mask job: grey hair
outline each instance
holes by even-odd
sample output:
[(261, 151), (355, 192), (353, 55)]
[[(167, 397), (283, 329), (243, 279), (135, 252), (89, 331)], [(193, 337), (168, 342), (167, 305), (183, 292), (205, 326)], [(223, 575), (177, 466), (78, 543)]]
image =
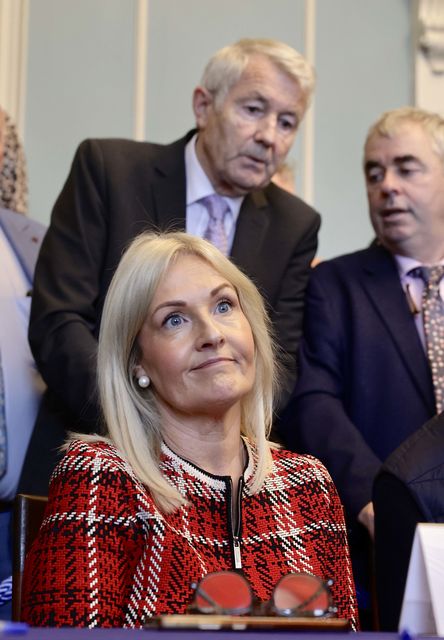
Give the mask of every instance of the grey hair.
[(304, 98), (305, 109), (309, 106), (315, 83), (315, 76), (314, 69), (306, 59), (294, 49), (285, 43), (271, 39), (249, 39), (245, 38), (216, 52), (211, 58), (205, 67), (201, 81), (202, 86), (213, 94), (216, 106), (220, 106), (232, 86), (238, 82), (252, 56), (260, 55), (265, 57), (282, 70), (298, 83)]
[(254, 493), (259, 490), (271, 466), (270, 446), (267, 440), (272, 421), (273, 393), (277, 380), (274, 345), (270, 335), (270, 326), (262, 298), (252, 281), (211, 244), (204, 240), (181, 232), (167, 233), (145, 233), (133, 240), (117, 268), (107, 294), (102, 317), (98, 350), (98, 382), (100, 399), (108, 435), (131, 465), (136, 475), (150, 490), (160, 509), (168, 513), (185, 503), (184, 499), (175, 488), (170, 485), (160, 471), (159, 460), (162, 437), (162, 427), (154, 393), (150, 387), (141, 390), (134, 376), (134, 370), (140, 359), (138, 337), (158, 285), (170, 266), (183, 255), (196, 255), (221, 274), (237, 291), (241, 307), (251, 327), (255, 345), (255, 360), (256, 374), (253, 388), (241, 402), (241, 432), (257, 445), (258, 457), (251, 488)]
[(444, 165), (444, 118), (438, 114), (414, 107), (408, 106), (407, 106), (384, 112), (368, 131), (365, 143), (365, 148), (374, 136), (381, 136), (390, 138), (396, 134), (400, 126), (406, 123), (418, 123), (422, 128), (431, 138), (433, 149), (440, 157)]

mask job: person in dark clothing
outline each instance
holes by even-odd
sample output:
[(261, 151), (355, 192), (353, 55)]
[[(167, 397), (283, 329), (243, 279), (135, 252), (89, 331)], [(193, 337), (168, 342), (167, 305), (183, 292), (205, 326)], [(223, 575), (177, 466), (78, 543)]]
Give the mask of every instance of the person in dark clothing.
[(385, 462), (375, 480), (373, 495), (373, 501), (375, 512), (375, 550), (377, 595), (380, 626), (382, 630), (397, 631), (411, 552), (416, 525), (420, 522), (444, 522), (444, 411), (426, 423), (395, 450)]

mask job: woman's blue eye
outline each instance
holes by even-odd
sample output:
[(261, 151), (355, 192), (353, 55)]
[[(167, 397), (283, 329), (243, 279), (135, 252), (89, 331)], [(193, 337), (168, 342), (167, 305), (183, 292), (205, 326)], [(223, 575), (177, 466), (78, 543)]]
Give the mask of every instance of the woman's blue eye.
[(226, 313), (231, 310), (232, 306), (231, 302), (227, 300), (222, 300), (224, 301), (219, 302), (217, 306), (217, 310), (221, 313)]
[(163, 323), (165, 326), (174, 328), (180, 326), (182, 323), (182, 317), (179, 315), (175, 314), (167, 317)]

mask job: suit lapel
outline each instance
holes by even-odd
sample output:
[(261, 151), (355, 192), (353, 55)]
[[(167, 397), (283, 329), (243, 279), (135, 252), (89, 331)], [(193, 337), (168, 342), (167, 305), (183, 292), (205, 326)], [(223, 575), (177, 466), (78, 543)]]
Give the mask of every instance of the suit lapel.
[(152, 184), (152, 196), (155, 208), (156, 222), (161, 230), (184, 230), (186, 226), (186, 187), (185, 164), (185, 146), (191, 134), (189, 134), (184, 138), (164, 147), (156, 160)]
[(261, 190), (250, 194), (246, 196), (242, 204), (237, 223), (231, 254), (234, 261), (249, 273), (254, 273), (257, 267), (258, 259), (257, 257), (261, 250), (264, 240), (266, 239), (269, 228), (271, 216), (271, 211), (266, 194)]
[(404, 293), (400, 285), (398, 273), (394, 259), (382, 246), (369, 250), (368, 259), (364, 266), (362, 275), (363, 285), (376, 311), (385, 325), (405, 365), (431, 412), (434, 413), (434, 399), (431, 375), (427, 359), (420, 341), (416, 327)]

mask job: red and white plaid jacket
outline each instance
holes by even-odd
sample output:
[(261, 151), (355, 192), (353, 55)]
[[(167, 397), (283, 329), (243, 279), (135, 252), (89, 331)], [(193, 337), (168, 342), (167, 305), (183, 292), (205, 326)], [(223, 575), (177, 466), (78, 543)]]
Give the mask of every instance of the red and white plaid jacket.
[(273, 468), (260, 492), (252, 496), (248, 482), (254, 467), (255, 451), (251, 443), (246, 443), (249, 459), (242, 486), (240, 529), (233, 533), (230, 478), (211, 475), (179, 457), (163, 444), (160, 468), (167, 478), (188, 499), (188, 504), (168, 516), (158, 511), (151, 496), (113, 446), (103, 443), (87, 444), (76, 440), (56, 469), (51, 480), (48, 506), (40, 532), (27, 557), (23, 594), (23, 619), (35, 626), (140, 627), (146, 619), (154, 615), (184, 612), (193, 595), (192, 585), (208, 572), (233, 568), (235, 564), (235, 534), (239, 534), (240, 556), (243, 572), (259, 599), (268, 601), (279, 578), (288, 572), (308, 572), (334, 581), (332, 592), (339, 616), (350, 620), (354, 629), (357, 624), (355, 595), (342, 508), (332, 481), (324, 466), (315, 458), (273, 449)]

